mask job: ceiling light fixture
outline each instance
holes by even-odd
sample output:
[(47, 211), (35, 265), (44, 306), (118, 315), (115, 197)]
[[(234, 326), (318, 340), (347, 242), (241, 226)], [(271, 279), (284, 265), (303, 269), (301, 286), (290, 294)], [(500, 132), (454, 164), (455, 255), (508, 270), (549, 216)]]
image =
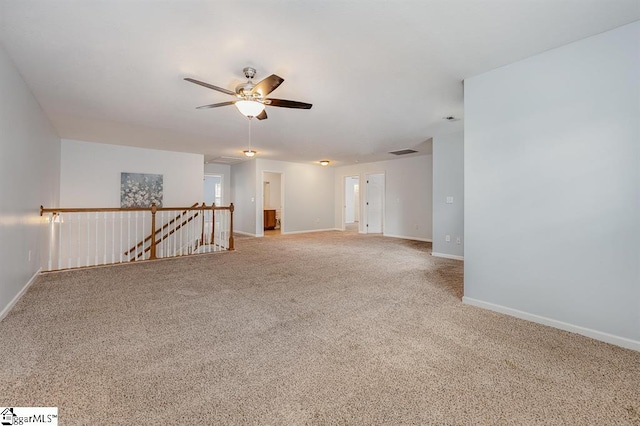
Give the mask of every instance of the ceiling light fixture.
[(235, 105), (240, 112), (244, 115), (249, 118), (258, 116), (265, 108), (264, 104), (260, 102), (251, 100), (243, 100), (235, 102)]
[(320, 165), (325, 166), (329, 165), (330, 161), (328, 160), (321, 160), (320, 163)]
[(256, 152), (252, 150), (244, 150), (243, 152), (245, 156), (250, 158), (255, 156), (256, 154)]

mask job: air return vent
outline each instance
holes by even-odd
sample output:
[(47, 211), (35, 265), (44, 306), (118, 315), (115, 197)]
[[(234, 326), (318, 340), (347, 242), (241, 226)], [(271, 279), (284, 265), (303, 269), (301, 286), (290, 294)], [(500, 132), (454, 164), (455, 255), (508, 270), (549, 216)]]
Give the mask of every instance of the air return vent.
[(235, 164), (240, 162), (244, 160), (243, 158), (222, 156), (213, 159), (208, 162), (209, 163), (231, 164)]
[(418, 151), (410, 149), (403, 149), (405, 150), (401, 150), (389, 152), (390, 154), (399, 155), (405, 155), (414, 153), (418, 152)]

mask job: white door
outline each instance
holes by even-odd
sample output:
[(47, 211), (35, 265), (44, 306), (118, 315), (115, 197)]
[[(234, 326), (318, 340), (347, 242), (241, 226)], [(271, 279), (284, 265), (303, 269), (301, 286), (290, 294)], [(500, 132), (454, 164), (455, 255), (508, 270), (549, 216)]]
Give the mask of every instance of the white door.
[(370, 174), (366, 176), (366, 215), (367, 213), (366, 233), (383, 233), (383, 219), (384, 197), (384, 193), (385, 177), (383, 173), (378, 173), (376, 174)]

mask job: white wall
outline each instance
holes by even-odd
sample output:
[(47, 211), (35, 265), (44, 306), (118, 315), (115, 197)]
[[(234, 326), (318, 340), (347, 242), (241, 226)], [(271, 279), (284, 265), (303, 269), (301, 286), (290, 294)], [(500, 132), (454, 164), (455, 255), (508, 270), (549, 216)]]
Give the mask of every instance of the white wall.
[(230, 165), (222, 164), (209, 163), (204, 165), (204, 174), (214, 174), (222, 176), (222, 204), (226, 206), (230, 203), (231, 195), (231, 169)]
[(640, 22), (632, 24), (540, 54), (465, 81), (465, 301), (553, 325), (640, 350), (640, 52)]
[(284, 199), (281, 212), (282, 222), (282, 234), (334, 229), (334, 175), (332, 169), (312, 164), (305, 164), (261, 159), (257, 159), (256, 187), (260, 189), (256, 212), (256, 233), (261, 236), (263, 232), (262, 224), (263, 220), (262, 181), (262, 171), (281, 173), (283, 185)]
[(256, 203), (256, 159), (235, 164), (231, 166), (231, 201), (234, 205), (234, 231), (251, 235), (256, 235), (256, 228), (257, 224), (256, 215), (256, 205), (262, 208), (261, 202)]
[[(464, 172), (464, 136), (462, 132), (433, 137), (433, 249), (431, 253), (435, 256), (462, 259), (464, 255), (464, 184), (463, 180)], [(453, 203), (447, 203), (447, 197), (452, 197)], [(450, 242), (446, 241), (446, 235), (450, 235)]]
[(59, 207), (60, 139), (2, 46), (0, 46), (0, 252), (0, 318), (6, 314), (25, 286), (40, 268), (42, 250), (46, 243), (45, 235), (48, 228), (39, 215), (39, 206)]
[(204, 160), (203, 155), (85, 142), (62, 139), (60, 196), (61, 207), (120, 207), (120, 185), (122, 172), (157, 174), (163, 174), (163, 206), (168, 207), (186, 206), (203, 202), (203, 180)]
[(334, 218), (337, 228), (342, 227), (344, 211), (344, 177), (358, 175), (360, 179), (360, 202), (363, 220), (359, 223), (359, 232), (365, 232), (366, 220), (366, 211), (364, 202), (366, 181), (366, 174), (381, 172), (385, 173), (385, 192), (384, 235), (427, 241), (431, 241), (432, 237), (432, 155), (427, 155), (369, 163), (365, 163), (339, 167), (335, 168), (335, 205)]

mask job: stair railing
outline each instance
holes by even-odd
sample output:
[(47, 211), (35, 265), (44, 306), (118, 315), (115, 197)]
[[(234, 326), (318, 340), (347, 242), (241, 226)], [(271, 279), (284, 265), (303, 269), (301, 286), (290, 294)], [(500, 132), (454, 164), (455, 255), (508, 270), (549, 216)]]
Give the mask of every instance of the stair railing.
[(49, 226), (49, 242), (42, 270), (50, 271), (164, 258), (226, 250), (234, 250), (233, 223), (234, 204), (228, 206), (200, 205), (196, 204), (189, 207), (158, 207), (154, 205), (147, 208), (45, 208), (41, 206), (41, 216), (47, 217)]

